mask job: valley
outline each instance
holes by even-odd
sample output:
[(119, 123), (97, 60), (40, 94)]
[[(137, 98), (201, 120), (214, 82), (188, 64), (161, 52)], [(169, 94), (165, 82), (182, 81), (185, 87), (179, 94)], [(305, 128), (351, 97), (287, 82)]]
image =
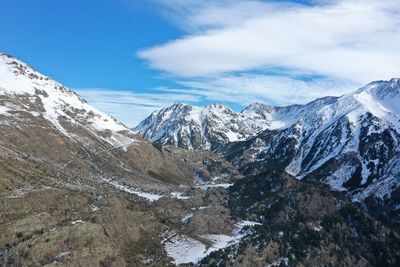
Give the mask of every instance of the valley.
[(108, 115), (94, 108), (76, 93), (10, 55), (0, 53), (0, 265), (5, 266), (337, 266), (400, 266), (399, 170), (400, 142), (400, 79), (374, 82), (348, 95), (318, 99), (308, 104), (278, 107), (255, 103), (238, 113), (220, 103), (199, 108), (181, 103), (156, 111), (132, 130)]

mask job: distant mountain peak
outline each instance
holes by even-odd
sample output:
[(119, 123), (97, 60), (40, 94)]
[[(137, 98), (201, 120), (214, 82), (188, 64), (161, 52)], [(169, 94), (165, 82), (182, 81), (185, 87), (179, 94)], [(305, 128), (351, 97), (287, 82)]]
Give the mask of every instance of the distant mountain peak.
[(254, 111), (268, 110), (272, 112), (276, 107), (276, 106), (271, 105), (263, 103), (257, 102), (256, 102), (249, 104), (247, 107), (242, 110), (242, 112), (249, 111), (249, 110)]
[(143, 137), (152, 141), (190, 149), (210, 149), (214, 150), (222, 144), (235, 141), (244, 140), (252, 135), (265, 129), (268, 125), (268, 121), (260, 121), (236, 112), (224, 104), (210, 104), (202, 107), (180, 104), (175, 104), (171, 106), (154, 112), (137, 126), (134, 130), (140, 133)]
[(209, 104), (204, 107), (207, 109), (219, 109), (223, 110), (228, 109), (230, 110), (229, 106), (226, 105), (221, 103), (211, 103), (213, 104)]

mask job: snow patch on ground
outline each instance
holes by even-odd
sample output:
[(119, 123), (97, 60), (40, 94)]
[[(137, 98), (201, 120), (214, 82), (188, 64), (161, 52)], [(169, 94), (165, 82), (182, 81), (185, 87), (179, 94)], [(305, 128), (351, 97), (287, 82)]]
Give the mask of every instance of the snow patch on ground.
[(169, 197), (177, 199), (184, 200), (190, 199), (190, 196), (183, 196), (183, 192), (172, 192), (168, 195), (163, 195), (141, 191), (140, 189), (128, 186), (119, 182), (118, 181), (107, 178), (102, 178), (103, 181), (117, 189), (121, 191), (136, 195), (147, 200), (151, 202), (157, 201), (163, 197)]
[(219, 184), (204, 184), (196, 185), (195, 187), (203, 190), (207, 190), (209, 188), (213, 188), (218, 187), (227, 189), (228, 188), (232, 186), (234, 184), (232, 183), (223, 183)]
[(181, 192), (171, 192), (171, 194), (170, 194), (172, 198), (180, 199), (185, 200), (191, 198), (188, 196), (183, 196), (183, 193)]
[(164, 233), (162, 243), (167, 254), (174, 259), (174, 263), (178, 265), (186, 263), (196, 263), (213, 252), (239, 243), (242, 238), (249, 234), (249, 232), (242, 229), (246, 226), (251, 226), (258, 225), (259, 223), (248, 221), (243, 221), (235, 224), (235, 228), (231, 235), (204, 235), (200, 237), (206, 239), (212, 242), (212, 244), (208, 249), (206, 245), (190, 236), (179, 234), (173, 231), (168, 231)]
[(218, 187), (227, 189), (228, 188), (234, 184), (235, 183), (217, 183), (214, 181), (219, 181), (217, 180), (223, 177), (216, 177), (210, 182), (204, 182), (200, 180), (198, 181), (196, 181), (195, 188), (198, 188), (202, 190), (206, 190), (209, 188), (214, 188)]
[(185, 235), (181, 235), (171, 231), (164, 234), (164, 240), (163, 242), (164, 248), (168, 255), (169, 256), (174, 259), (174, 263), (178, 265), (191, 262), (196, 263), (207, 255), (207, 250), (206, 245), (197, 240)]
[(92, 204), (91, 208), (92, 212), (96, 212), (96, 211), (100, 210), (100, 208)]
[(65, 251), (67, 252), (62, 252), (58, 254), (58, 255), (54, 257), (53, 264), (58, 264), (62, 257), (64, 257), (70, 254), (70, 251)]
[(187, 224), (192, 218), (193, 217), (193, 213), (189, 213), (182, 217), (181, 221), (183, 224)]
[(264, 267), (278, 267), (283, 265), (281, 265), (283, 262), (284, 266), (289, 266), (289, 258), (284, 257), (286, 258), (281, 258), (277, 260), (270, 264), (268, 264)]
[(157, 194), (147, 193), (139, 190), (135, 188), (130, 187), (120, 183), (114, 180), (103, 178), (102, 180), (116, 188), (121, 191), (136, 195), (145, 199), (151, 202), (159, 200), (162, 196)]
[(11, 115), (7, 113), (10, 111), (12, 110), (5, 106), (0, 106), (0, 115), (10, 116), (8, 115)]
[(28, 186), (26, 187), (25, 187), (17, 189), (9, 194), (9, 195), (6, 197), (11, 199), (18, 198), (22, 198), (31, 193), (36, 192), (48, 190), (54, 189), (53, 188), (46, 186), (38, 188), (32, 187), (33, 186)]
[(77, 220), (75, 220), (71, 222), (72, 225), (77, 226), (85, 223), (83, 220), (79, 219)]

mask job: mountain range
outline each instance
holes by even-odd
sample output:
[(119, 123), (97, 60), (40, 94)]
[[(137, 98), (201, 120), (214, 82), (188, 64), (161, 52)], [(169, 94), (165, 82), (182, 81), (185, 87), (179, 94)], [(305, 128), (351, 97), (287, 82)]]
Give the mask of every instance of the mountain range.
[(154, 112), (133, 129), (147, 139), (165, 145), (172, 145), (187, 149), (209, 149), (218, 153), (234, 165), (245, 175), (253, 175), (273, 169), (283, 170), (300, 179), (312, 179), (322, 181), (335, 190), (349, 192), (353, 201), (361, 202), (381, 211), (388, 221), (399, 223), (400, 219), (397, 211), (399, 207), (400, 167), (400, 78), (387, 81), (373, 82), (349, 94), (339, 97), (327, 97), (318, 99), (304, 105), (295, 105), (279, 107), (256, 103), (250, 105), (240, 112), (235, 112), (222, 104), (200, 107), (178, 104)]
[(5, 266), (299, 266), (400, 266), (399, 204), (399, 110), (400, 80), (373, 82), (349, 95), (318, 99), (308, 104), (278, 107), (255, 103), (238, 113), (220, 103), (203, 107), (178, 104), (155, 112), (133, 130), (92, 106), (77, 94), (60, 83), (40, 73), (11, 55), (0, 54), (0, 265)]

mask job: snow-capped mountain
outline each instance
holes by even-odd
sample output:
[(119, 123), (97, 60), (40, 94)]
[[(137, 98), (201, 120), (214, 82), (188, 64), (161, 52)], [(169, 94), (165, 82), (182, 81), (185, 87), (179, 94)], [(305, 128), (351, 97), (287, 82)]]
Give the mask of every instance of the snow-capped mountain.
[(194, 149), (209, 149), (213, 150), (217, 148), (221, 145), (230, 142), (245, 140), (267, 128), (270, 123), (270, 118), (262, 113), (253, 112), (251, 108), (241, 113), (236, 113), (225, 105), (219, 104), (208, 105), (204, 107), (199, 107), (182, 104), (174, 104), (173, 106), (156, 111), (138, 125), (134, 130), (138, 132), (145, 138), (153, 142), (159, 142), (163, 144), (174, 145), (181, 148)]
[[(204, 149), (217, 150), (223, 145), (233, 142), (243, 141), (255, 136), (265, 130), (281, 129), (289, 127), (302, 117), (309, 106), (295, 105), (284, 107), (279, 107), (258, 103), (253, 103), (240, 112), (235, 112), (227, 106), (222, 104), (213, 104), (201, 107), (184, 104), (175, 104), (171, 106), (154, 112), (137, 126), (133, 130), (141, 134), (143, 138), (166, 145), (173, 145), (177, 147), (188, 149)], [(316, 107), (327, 104), (336, 99), (335, 97), (327, 97), (315, 101), (309, 105)]]
[[(361, 180), (359, 184), (363, 185), (386, 172), (384, 168), (388, 160), (394, 157), (399, 151), (400, 114), (398, 106), (400, 102), (400, 79), (392, 79), (391, 81), (374, 82), (358, 90), (354, 93), (337, 98), (322, 98), (302, 106), (289, 106), (272, 111), (272, 117), (284, 118), (278, 121), (283, 127), (276, 129), (270, 128), (246, 142), (229, 146), (224, 152), (229, 156), (231, 147), (245, 146), (240, 149), (248, 156), (251, 155), (250, 164), (260, 162), (274, 158), (280, 161), (287, 160), (283, 164), (288, 172), (300, 178), (304, 177), (323, 167), (333, 158), (338, 159), (352, 153), (363, 154), (360, 159)], [(343, 189), (338, 181), (339, 176), (345, 183), (352, 177), (352, 172), (346, 172), (342, 174), (332, 173), (326, 180), (337, 189)], [(351, 166), (357, 167), (352, 162)]]
[[(264, 129), (264, 131), (250, 131), (235, 140), (223, 139), (218, 143), (214, 143), (211, 148), (215, 148), (245, 174), (255, 174), (272, 169), (283, 169), (300, 179), (317, 179), (329, 184), (333, 189), (351, 192), (354, 201), (365, 201), (372, 197), (377, 201), (383, 201), (392, 206), (392, 211), (397, 207), (398, 201), (390, 202), (400, 190), (399, 170), (400, 150), (400, 79), (393, 79), (389, 81), (376, 81), (352, 93), (339, 97), (327, 97), (315, 100), (305, 105), (295, 105), (284, 107), (275, 107), (258, 103), (253, 104), (239, 113), (230, 112), (231, 116), (242, 118), (241, 124), (251, 120), (251, 125), (257, 125), (257, 129)], [(154, 141), (177, 144), (169, 141), (170, 133), (191, 133), (181, 121), (187, 121), (186, 117), (176, 120), (170, 118), (177, 118), (170, 114), (162, 119), (163, 128), (157, 128), (160, 115), (169, 108), (157, 112), (141, 123), (138, 129), (146, 129), (143, 136)], [(238, 125), (226, 122), (218, 124), (218, 132), (231, 131)], [(212, 123), (207, 130), (213, 133)], [(185, 146), (185, 143), (178, 143), (178, 146)], [(171, 121), (174, 127), (170, 129)], [(204, 131), (202, 136), (208, 136)]]
[[(111, 117), (94, 108), (88, 104), (79, 96), (59, 83), (37, 72), (29, 66), (13, 57), (5, 54), (0, 54), (0, 95), (3, 99), (0, 111), (0, 114), (7, 117), (13, 116), (17, 116), (18, 112), (27, 112), (36, 117), (40, 116), (51, 122), (54, 127), (66, 135), (74, 139), (74, 134), (62, 125), (67, 121), (75, 125), (80, 125), (98, 137), (114, 146), (125, 148), (136, 141), (128, 128)], [(110, 133), (106, 135), (100, 135), (101, 131)]]
[(26, 159), (38, 161), (47, 172), (65, 182), (67, 176), (71, 185), (81, 187), (104, 183), (103, 178), (109, 181), (110, 177), (119, 178), (131, 183), (152, 185), (158, 183), (158, 174), (166, 169), (171, 173), (176, 174), (175, 178), (181, 178), (186, 176), (184, 169), (173, 156), (162, 153), (151, 144), (144, 141), (123, 124), (91, 106), (77, 94), (56, 81), (39, 73), (23, 62), (9, 55), (0, 53), (0, 132), (2, 149), (0, 156), (8, 157), (13, 155), (21, 160), (18, 164), (23, 164)]
[(398, 222), (400, 218), (393, 215), (399, 204), (397, 195), (400, 190), (400, 173), (399, 169), (400, 149), (400, 79), (393, 79), (389, 81), (374, 82), (350, 94), (337, 98), (326, 98), (317, 100), (303, 106), (294, 106), (280, 109), (289, 115), (285, 121), (286, 126), (280, 129), (273, 130), (269, 129), (246, 141), (240, 143), (227, 145), (221, 152), (232, 162), (236, 164), (245, 173), (255, 173), (273, 168), (281, 168), (301, 179), (309, 179), (320, 180), (330, 185), (333, 189), (350, 192), (354, 201), (363, 202), (371, 206), (380, 206), (379, 210), (384, 212), (386, 216)]

